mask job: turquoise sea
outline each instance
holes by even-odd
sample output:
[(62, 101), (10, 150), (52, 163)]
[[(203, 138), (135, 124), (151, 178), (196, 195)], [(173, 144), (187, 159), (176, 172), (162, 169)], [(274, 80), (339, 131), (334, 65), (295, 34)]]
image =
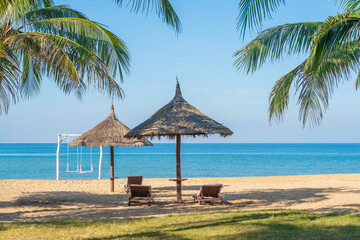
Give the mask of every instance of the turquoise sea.
[[(227, 177), (260, 176), (303, 175), (324, 174), (360, 173), (360, 144), (188, 144), (184, 143), (182, 147), (182, 178), (201, 177)], [(56, 150), (57, 144), (0, 144), (0, 179), (56, 179)], [(154, 144), (154, 147), (115, 147), (115, 176), (122, 178), (131, 175), (141, 175), (148, 178), (175, 178), (175, 144)], [(78, 148), (69, 147), (69, 152), (66, 144), (62, 144), (60, 156), (60, 179), (98, 179), (99, 148)], [(76, 170), (77, 164), (77, 157), (81, 156), (77, 151), (82, 151), (82, 168), (85, 172), (90, 169), (90, 161), (91, 155), (94, 169), (93, 173), (66, 173), (67, 161), (71, 170)], [(110, 167), (109, 154), (109, 147), (104, 147), (103, 173), (102, 178), (109, 176)]]

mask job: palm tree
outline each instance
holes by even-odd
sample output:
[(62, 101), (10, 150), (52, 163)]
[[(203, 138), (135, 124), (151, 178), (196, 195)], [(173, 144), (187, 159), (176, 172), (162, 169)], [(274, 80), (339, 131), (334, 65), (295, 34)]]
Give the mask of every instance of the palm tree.
[[(112, 97), (123, 98), (123, 91), (115, 80), (117, 74), (123, 82), (123, 74), (129, 72), (129, 53), (124, 41), (100, 24), (90, 20), (82, 13), (63, 5), (55, 6), (51, 0), (1, 0), (0, 5), (0, 114), (7, 113), (10, 105), (17, 102), (21, 97), (28, 98), (39, 93), (40, 87), (43, 77), (47, 77), (52, 80), (67, 94), (74, 92), (80, 98), (90, 85)], [(146, 11), (155, 7), (157, 14), (168, 24), (174, 28), (177, 33), (181, 32), (181, 24), (170, 3), (166, 0), (130, 0), (133, 12)], [(122, 0), (114, 0), (120, 7), (123, 2)]]
[(282, 25), (268, 29), (262, 32), (252, 41), (233, 55), (237, 58), (234, 63), (236, 69), (250, 73), (255, 71), (261, 67), (267, 60), (274, 61), (278, 61), (286, 54), (290, 55), (297, 54), (306, 54), (308, 57), (294, 69), (276, 81), (276, 82), (270, 94), (269, 116), (270, 120), (282, 120), (289, 103), (289, 93), (292, 86), (295, 87), (295, 92), (298, 96), (298, 103), (300, 107), (299, 114), (299, 118), (302, 122), (304, 127), (308, 122), (312, 126), (320, 125), (324, 112), (329, 106), (329, 99), (340, 82), (349, 80), (354, 71), (358, 73), (355, 83), (356, 90), (360, 85), (360, 33), (359, 29), (360, 21), (360, 12), (359, 5), (349, 3), (345, 12), (334, 17), (330, 17), (323, 22), (306, 22)]

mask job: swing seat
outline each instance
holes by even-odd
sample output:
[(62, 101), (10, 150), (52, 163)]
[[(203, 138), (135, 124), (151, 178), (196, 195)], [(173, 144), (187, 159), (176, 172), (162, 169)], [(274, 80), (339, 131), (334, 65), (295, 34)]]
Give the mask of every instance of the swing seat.
[[(87, 173), (92, 173), (93, 171), (92, 153), (92, 147), (90, 147), (90, 170), (87, 171), (83, 171), (82, 168), (83, 159), (82, 154), (83, 156), (82, 146), (80, 146), (80, 150), (79, 152), (79, 147), (77, 147), (77, 151), (76, 153), (77, 157), (76, 166), (76, 172), (75, 170), (73, 171), (69, 170), (69, 144), (68, 142), (67, 157), (67, 167), (66, 172), (69, 173), (80, 173), (78, 174)], [(80, 157), (79, 155), (80, 153)]]
[(79, 173), (79, 171), (78, 170), (74, 171), (67, 170), (70, 168), (67, 168), (66, 173)]
[(79, 173), (92, 173), (93, 171), (93, 165), (91, 162), (91, 167), (89, 171), (83, 171), (81, 166), (80, 164), (80, 169)]
[[(76, 174), (84, 173), (94, 173), (93, 160), (93, 153), (91, 145), (90, 147), (90, 151), (84, 151), (84, 162), (83, 159), (83, 146), (74, 146), (74, 149), (70, 144), (70, 137), (78, 137), (82, 135), (78, 134), (58, 134), (58, 144), (56, 154), (56, 179), (60, 181), (60, 162), (61, 158), (60, 155), (62, 151), (60, 151), (61, 146), (66, 144), (66, 168), (65, 173), (78, 173)], [(102, 147), (100, 147), (99, 175), (99, 180), (101, 177), (101, 173), (102, 151)], [(86, 170), (83, 170), (85, 160), (91, 160), (86, 162)], [(67, 144), (63, 141), (67, 140)], [(70, 148), (75, 150), (70, 150)], [(89, 157), (86, 155), (90, 155)], [(74, 163), (70, 163), (74, 161)]]

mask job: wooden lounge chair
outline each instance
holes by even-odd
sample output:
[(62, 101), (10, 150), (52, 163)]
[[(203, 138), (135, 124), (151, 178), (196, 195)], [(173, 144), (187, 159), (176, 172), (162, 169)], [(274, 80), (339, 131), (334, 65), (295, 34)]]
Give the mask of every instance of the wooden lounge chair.
[(224, 197), (220, 196), (220, 192), (223, 186), (222, 184), (206, 184), (202, 186), (199, 193), (193, 195), (194, 201), (195, 203), (197, 199), (198, 200), (200, 205), (204, 202), (209, 202), (213, 203), (213, 202), (217, 203), (222, 204), (222, 200), (223, 198)]
[(128, 206), (130, 206), (132, 202), (139, 203), (148, 203), (149, 207), (153, 201), (154, 203), (154, 197), (152, 193), (151, 192), (151, 186), (142, 185), (138, 185), (132, 184), (130, 190), (130, 196), (128, 199)]
[(124, 189), (126, 193), (129, 193), (130, 192), (130, 188), (131, 186), (130, 185), (134, 184), (138, 185), (142, 185), (143, 177), (144, 176), (128, 176), (127, 182), (128, 183), (124, 184)]

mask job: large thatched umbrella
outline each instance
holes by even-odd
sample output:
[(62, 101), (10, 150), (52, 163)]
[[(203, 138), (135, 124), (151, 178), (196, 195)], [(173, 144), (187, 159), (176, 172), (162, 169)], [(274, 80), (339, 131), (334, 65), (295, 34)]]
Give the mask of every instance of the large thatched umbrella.
[(114, 179), (117, 177), (114, 177), (114, 146), (152, 146), (151, 142), (144, 138), (127, 138), (123, 137), (131, 130), (127, 126), (122, 123), (116, 118), (113, 105), (112, 104), (110, 113), (108, 117), (103, 121), (90, 130), (75, 139), (68, 144), (71, 146), (102, 146), (102, 147), (110, 145), (111, 164), (111, 178), (110, 176), (111, 184), (111, 192), (114, 192)]
[(177, 82), (175, 97), (170, 102), (155, 113), (150, 118), (133, 129), (128, 133), (127, 133), (125, 137), (150, 137), (152, 138), (156, 136), (160, 137), (162, 136), (166, 136), (170, 138), (176, 138), (176, 177), (175, 181), (177, 182), (177, 201), (182, 203), (181, 186), (181, 182), (185, 179), (181, 179), (180, 155), (181, 135), (196, 136), (202, 135), (206, 136), (209, 134), (219, 134), (224, 137), (234, 134), (232, 131), (223, 125), (206, 116), (197, 109), (185, 101), (182, 96), (179, 83)]

